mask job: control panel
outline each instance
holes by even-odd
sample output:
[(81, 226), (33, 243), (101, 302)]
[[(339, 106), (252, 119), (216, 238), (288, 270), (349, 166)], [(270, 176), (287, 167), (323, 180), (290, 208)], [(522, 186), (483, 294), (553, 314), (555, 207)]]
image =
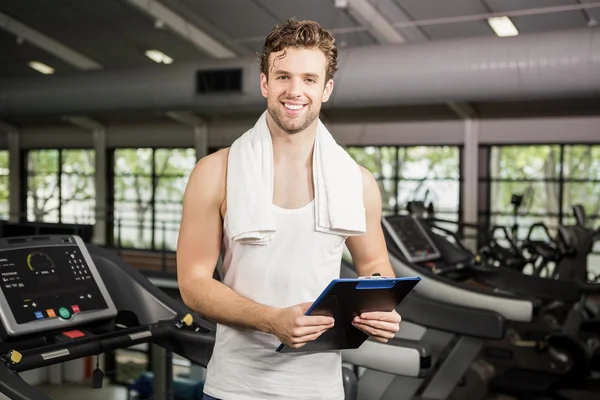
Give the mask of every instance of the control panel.
[(386, 229), (395, 243), (409, 262), (420, 262), (440, 259), (441, 255), (439, 251), (423, 227), (418, 219), (408, 215), (397, 215), (387, 217), (383, 219), (383, 224)]
[(0, 239), (0, 317), (8, 334), (13, 336), (53, 328), (60, 329), (76, 324), (115, 315), (116, 311), (102, 280), (83, 242), (76, 236), (56, 236), (7, 238)]

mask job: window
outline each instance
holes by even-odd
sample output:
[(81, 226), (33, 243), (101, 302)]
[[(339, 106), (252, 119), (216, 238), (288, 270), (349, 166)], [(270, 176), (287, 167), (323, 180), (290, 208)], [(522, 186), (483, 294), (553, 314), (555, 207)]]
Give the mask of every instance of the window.
[[(555, 230), (558, 223), (560, 198), (559, 190), (560, 170), (560, 146), (542, 145), (532, 146), (500, 146), (491, 148), (490, 161), (490, 225), (512, 226), (515, 221), (519, 224), (518, 237), (526, 236), (530, 225), (536, 222), (544, 222), (550, 229)], [(512, 204), (513, 195), (522, 196), (522, 204), (518, 207)]]
[(9, 220), (10, 204), (9, 193), (10, 181), (9, 177), (10, 173), (10, 168), (9, 151), (5, 150), (1, 150), (0, 153), (0, 220)]
[(29, 221), (82, 224), (93, 224), (95, 220), (95, 179), (94, 174), (95, 168), (94, 151), (81, 149), (71, 150), (46, 149), (42, 150), (32, 150), (27, 153), (27, 217)]
[[(575, 224), (572, 207), (580, 203), (585, 209), (590, 227), (600, 228), (600, 145), (581, 145), (543, 145), (491, 146), (489, 153), (489, 178), (485, 179), (490, 183), (489, 204), (489, 221), (491, 225), (501, 225), (509, 228), (514, 223), (518, 224), (517, 240), (524, 240), (532, 223), (543, 222), (548, 227), (551, 235), (555, 237), (559, 224)], [(589, 259), (589, 268), (596, 275), (600, 273), (600, 245), (597, 245)], [(517, 209), (511, 203), (511, 199), (514, 194), (523, 195), (523, 204)], [(533, 239), (546, 240), (543, 230), (539, 229), (534, 232)]]
[(159, 149), (141, 148), (139, 149), (117, 149), (114, 153), (114, 232), (116, 244), (126, 248), (175, 251), (176, 247), (182, 208), (182, 201), (188, 178), (196, 163), (196, 154), (194, 149)]
[(369, 170), (378, 182), (382, 197), (384, 215), (395, 214), (405, 209), (408, 202), (418, 200), (423, 201), (427, 204), (432, 201), (438, 218), (458, 221), (460, 209), (460, 151), (458, 147), (446, 146), (412, 146), (410, 147), (350, 147), (346, 150), (359, 164)]

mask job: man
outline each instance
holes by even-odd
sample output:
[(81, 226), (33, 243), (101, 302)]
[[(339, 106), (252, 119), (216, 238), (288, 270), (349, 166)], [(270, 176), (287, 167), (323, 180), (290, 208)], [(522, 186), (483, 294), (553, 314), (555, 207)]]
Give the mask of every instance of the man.
[[(267, 245), (249, 245), (240, 240), (233, 240), (228, 204), (231, 210), (230, 188), (235, 188), (236, 182), (227, 182), (232, 175), (230, 156), (233, 146), (201, 159), (192, 173), (184, 196), (182, 218), (177, 251), (178, 278), (181, 295), (185, 304), (205, 317), (218, 323), (215, 349), (209, 365), (205, 387), (205, 399), (239, 400), (262, 399), (342, 400), (344, 396), (339, 352), (282, 354), (275, 351), (279, 343), (298, 348), (315, 339), (335, 324), (332, 318), (304, 315), (311, 303), (332, 279), (339, 276), (341, 258), (344, 244), (348, 247), (359, 276), (372, 276), (375, 272), (387, 277), (393, 275), (381, 227), (381, 198), (377, 183), (368, 171), (356, 165), (365, 210), (366, 233), (358, 235), (340, 235), (318, 232), (315, 228), (313, 160), (321, 104), (329, 99), (333, 89), (333, 77), (337, 69), (337, 51), (333, 36), (313, 21), (292, 21), (275, 27), (266, 39), (261, 60), (260, 88), (267, 104), (265, 129), (272, 143), (272, 209), (276, 231)], [(394, 311), (368, 313), (355, 320), (354, 325), (381, 342), (387, 342), (399, 330), (400, 316)], [(213, 279), (213, 273), (222, 249), (223, 253), (222, 283)], [(248, 215), (258, 211), (247, 208)]]

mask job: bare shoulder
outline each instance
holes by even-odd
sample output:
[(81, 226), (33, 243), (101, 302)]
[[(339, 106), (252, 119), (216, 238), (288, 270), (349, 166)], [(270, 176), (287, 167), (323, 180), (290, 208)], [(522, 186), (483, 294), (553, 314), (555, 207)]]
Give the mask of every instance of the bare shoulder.
[(229, 152), (229, 148), (225, 148), (202, 158), (197, 162), (190, 176), (187, 190), (192, 197), (200, 196), (207, 201), (207, 194), (213, 202), (214, 201), (220, 205), (224, 201), (226, 185), (227, 165), (228, 156)]
[(363, 196), (366, 209), (379, 209), (381, 206), (381, 195), (380, 191), (379, 186), (373, 174), (369, 170), (364, 167), (359, 165), (361, 172), (363, 187)]
[(359, 165), (360, 170), (361, 172), (362, 180), (364, 191), (368, 191), (379, 190), (379, 188), (373, 174), (366, 168), (362, 166)]

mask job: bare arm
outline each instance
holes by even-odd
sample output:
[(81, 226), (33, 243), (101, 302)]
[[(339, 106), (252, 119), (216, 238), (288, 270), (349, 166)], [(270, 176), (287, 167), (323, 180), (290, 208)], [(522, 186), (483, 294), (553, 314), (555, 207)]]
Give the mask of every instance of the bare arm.
[(381, 225), (382, 205), (381, 196), (378, 185), (373, 176), (369, 171), (361, 167), (363, 179), (363, 194), (366, 213), (366, 219), (367, 233), (361, 236), (352, 236), (347, 239), (346, 244), (351, 254), (354, 265), (357, 272), (360, 276), (370, 276), (377, 272), (382, 276), (395, 276), (393, 269), (391, 265)]
[[(369, 171), (362, 167), (363, 183), (363, 190), (366, 213), (367, 231), (365, 235), (347, 238), (346, 244), (351, 254), (357, 273), (361, 276), (369, 276), (377, 272), (382, 276), (395, 276), (389, 257), (381, 224), (382, 205), (380, 192), (377, 183)], [(364, 313), (354, 319), (353, 325), (362, 330), (378, 341), (385, 343), (394, 336), (399, 329), (401, 318), (397, 311), (388, 312), (384, 311)]]
[(228, 150), (223, 150), (200, 160), (192, 172), (184, 195), (182, 217), (177, 248), (177, 266), (178, 282), (182, 298), (186, 305), (206, 318), (222, 324), (272, 333), (273, 329), (272, 323), (278, 310), (254, 302), (241, 296), (227, 286), (214, 279), (213, 275), (221, 249), (222, 227), (221, 206), (225, 198), (227, 155)]

